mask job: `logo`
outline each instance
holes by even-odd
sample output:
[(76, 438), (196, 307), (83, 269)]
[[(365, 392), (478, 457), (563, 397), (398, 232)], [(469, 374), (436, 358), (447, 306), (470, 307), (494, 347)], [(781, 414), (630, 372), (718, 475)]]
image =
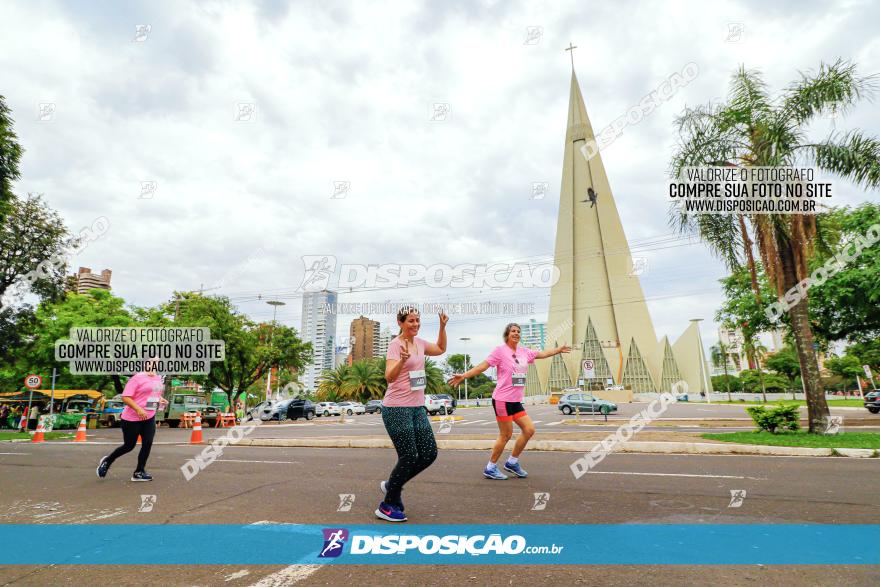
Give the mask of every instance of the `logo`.
[(648, 263), (647, 258), (643, 257), (632, 257), (632, 268), (630, 272), (629, 271), (629, 276), (640, 276), (646, 271), (648, 267)]
[(331, 199), (343, 199), (350, 193), (350, 189), (351, 185), (350, 181), (342, 180), (334, 181), (334, 191), (332, 195), (331, 194)]
[(135, 26), (135, 36), (132, 42), (145, 42), (148, 36), (151, 32), (152, 28), (150, 24), (139, 24)]
[(157, 182), (153, 181), (141, 181), (141, 192), (138, 199), (152, 199), (154, 196), (157, 189)]
[(446, 121), (448, 116), (450, 112), (450, 107), (448, 103), (433, 103), (429, 116), (429, 121), (434, 122), (441, 122)]
[(335, 256), (330, 256), (306, 255), (302, 257), (305, 268), (305, 273), (301, 284), (298, 291), (320, 291), (328, 288), (330, 279), (335, 270), (337, 261)]
[(238, 102), (235, 104), (234, 119), (235, 122), (251, 122), (256, 120), (256, 107), (255, 103), (247, 102)]
[(340, 503), (337, 509), (338, 512), (346, 512), (350, 511), (352, 507), (355, 500), (355, 494), (339, 494)]
[(549, 501), (549, 493), (543, 492), (538, 493), (534, 493), (534, 503), (531, 510), (536, 511), (546, 510), (545, 509)]
[(529, 45), (534, 45), (539, 43), (543, 35), (543, 27), (539, 26), (526, 26), (526, 38), (524, 44)]
[(746, 496), (746, 490), (730, 490), (731, 498), (728, 508), (740, 508)]
[(729, 43), (736, 43), (741, 41), (743, 37), (744, 29), (744, 24), (731, 22), (732, 23), (728, 23), (728, 33), (725, 41)]
[(448, 433), (452, 430), (453, 422), (454, 420), (452, 416), (444, 417), (440, 419), (440, 425), (438, 429), (438, 433), (444, 433), (442, 434)]
[(829, 416), (826, 424), (826, 428), (824, 432), (825, 435), (834, 435), (838, 434), (842, 432), (843, 420), (843, 416)]
[(549, 190), (549, 182), (532, 182), (532, 189), (530, 199), (535, 200), (539, 200), (544, 199), (546, 195)]
[(141, 504), (138, 509), (138, 513), (148, 513), (152, 511), (154, 506), (157, 501), (157, 495), (149, 495), (141, 494)]
[(342, 554), (344, 545), (347, 540), (349, 535), (349, 530), (342, 528), (331, 528), (322, 530), (324, 538), (323, 548), (318, 558), (335, 558)]

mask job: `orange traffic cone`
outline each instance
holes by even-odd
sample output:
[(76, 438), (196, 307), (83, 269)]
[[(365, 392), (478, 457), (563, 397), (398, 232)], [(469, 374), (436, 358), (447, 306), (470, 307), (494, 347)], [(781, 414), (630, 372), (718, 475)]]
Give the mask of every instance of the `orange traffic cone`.
[(202, 444), (203, 440), (202, 435), (201, 421), (200, 412), (197, 412), (191, 435), (190, 444)]
[(41, 416), (38, 421), (37, 428), (33, 437), (32, 438), (32, 443), (40, 443), (44, 442), (44, 431), (43, 420)]
[(83, 416), (80, 422), (78, 427), (77, 432), (73, 441), (76, 442), (87, 442), (86, 433), (86, 418), (87, 417)]
[(138, 435), (137, 442), (137, 444), (141, 444), (142, 442), (142, 440), (141, 435)]
[(21, 417), (21, 419), (19, 423), (19, 428), (22, 432), (27, 430), (27, 414), (28, 412), (27, 408), (25, 408)]

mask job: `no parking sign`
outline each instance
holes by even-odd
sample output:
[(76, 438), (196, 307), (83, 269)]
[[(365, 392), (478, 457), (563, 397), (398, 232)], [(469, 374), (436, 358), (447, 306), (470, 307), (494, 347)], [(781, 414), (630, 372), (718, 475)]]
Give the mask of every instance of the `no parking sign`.
[(591, 379), (595, 378), (595, 367), (593, 359), (586, 359), (582, 361), (582, 367), (583, 377), (586, 379)]
[(34, 374), (30, 374), (24, 378), (24, 382), (25, 386), (30, 389), (39, 389), (42, 384), (42, 378), (38, 375)]

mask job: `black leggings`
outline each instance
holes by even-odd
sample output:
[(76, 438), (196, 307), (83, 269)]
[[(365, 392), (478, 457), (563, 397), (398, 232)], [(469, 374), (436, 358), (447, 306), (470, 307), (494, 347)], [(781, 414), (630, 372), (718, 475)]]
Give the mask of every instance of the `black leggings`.
[(392, 471), (387, 483), (387, 492), (384, 502), (391, 504), (400, 505), (402, 487), (410, 480), (431, 465), (437, 458), (437, 445), (425, 409), (421, 407), (383, 407), (381, 411), (384, 424), (398, 454), (398, 462)]
[(155, 416), (145, 420), (134, 421), (120, 420), (124, 443), (113, 451), (107, 458), (108, 463), (111, 464), (119, 457), (130, 452), (135, 448), (138, 436), (142, 438), (142, 445), (138, 455), (137, 467), (135, 472), (143, 472), (150, 453), (156, 430)]

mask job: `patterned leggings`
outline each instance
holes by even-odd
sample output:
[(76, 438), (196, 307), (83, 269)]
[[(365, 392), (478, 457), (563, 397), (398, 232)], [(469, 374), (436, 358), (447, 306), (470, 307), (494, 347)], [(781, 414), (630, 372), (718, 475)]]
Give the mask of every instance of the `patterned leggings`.
[(381, 411), (384, 424), (398, 454), (398, 461), (391, 473), (387, 483), (387, 494), (384, 501), (390, 504), (401, 505), (401, 491), (406, 483), (433, 463), (437, 457), (437, 445), (425, 409), (421, 407), (383, 407)]

